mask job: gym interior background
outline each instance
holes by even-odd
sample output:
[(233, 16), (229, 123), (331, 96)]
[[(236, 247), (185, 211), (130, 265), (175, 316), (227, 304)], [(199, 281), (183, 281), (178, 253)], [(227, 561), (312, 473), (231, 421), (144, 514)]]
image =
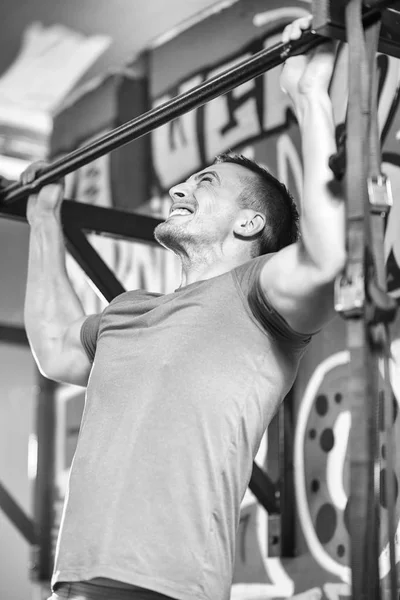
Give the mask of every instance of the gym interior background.
[[(308, 12), (311, 3), (303, 0), (171, 0), (165, 3), (160, 0), (69, 0), (63, 3), (50, 0), (32, 0), (27, 4), (4, 0), (0, 32), (0, 174), (13, 179), (34, 159), (61, 157), (128, 120), (194, 86), (245, 57), (279, 42), (281, 30), (288, 22)], [(280, 514), (268, 514), (249, 490), (243, 501), (232, 598), (287, 598), (314, 588), (328, 599), (350, 597), (349, 548), (346, 508), (348, 493), (346, 450), (351, 423), (346, 387), (346, 370), (349, 359), (343, 321), (338, 317), (316, 337), (303, 360), (296, 383), (284, 406), (271, 425), (256, 460), (280, 491)], [(84, 400), (84, 389), (47, 382), (37, 371), (23, 330), (23, 302), (27, 262), (28, 228), (25, 223), (0, 219), (0, 266), (1, 288), (0, 313), (0, 599), (46, 598), (49, 577), (65, 487), (77, 437)], [(67, 177), (67, 197), (83, 202), (161, 217), (168, 211), (168, 188), (209, 164), (217, 153), (234, 150), (262, 162), (287, 184), (299, 202), (302, 170), (298, 128), (286, 96), (279, 89), (279, 67), (97, 161)], [(384, 131), (383, 162), (394, 192), (394, 204), (386, 229), (385, 251), (389, 292), (400, 299), (400, 164), (399, 59), (379, 55), (381, 79), (379, 107), (380, 128)], [(176, 287), (180, 276), (175, 258), (154, 245), (135, 243), (90, 235), (93, 244), (127, 289), (143, 287), (151, 291), (168, 292)], [(346, 110), (346, 49), (340, 52), (331, 87), (337, 127), (344, 123)], [(87, 312), (99, 311), (104, 305), (71, 257), (67, 268)], [(400, 397), (400, 320), (392, 328), (392, 375), (397, 407)], [(389, 566), (384, 557), (388, 539), (381, 538), (381, 577), (388, 577)], [(385, 520), (385, 496), (381, 494), (381, 513)], [(381, 480), (386, 477), (383, 446)], [(34, 524), (39, 519), (42, 526), (38, 536)], [(400, 426), (395, 410), (397, 434)], [(397, 523), (400, 506), (397, 497)]]

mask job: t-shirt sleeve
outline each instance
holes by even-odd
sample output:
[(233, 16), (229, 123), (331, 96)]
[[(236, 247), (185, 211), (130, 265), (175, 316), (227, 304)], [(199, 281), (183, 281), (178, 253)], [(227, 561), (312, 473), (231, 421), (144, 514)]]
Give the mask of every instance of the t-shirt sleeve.
[(292, 348), (300, 349), (305, 347), (311, 339), (311, 334), (305, 334), (296, 332), (270, 303), (266, 294), (261, 287), (260, 280), (260, 273), (263, 266), (274, 254), (271, 254), (256, 258), (235, 270), (235, 274), (239, 286), (250, 311), (253, 316), (266, 332), (279, 342), (294, 347)]
[(96, 350), (97, 340), (100, 322), (101, 318), (101, 314), (95, 314), (87, 317), (85, 321), (83, 322), (80, 333), (80, 337), (82, 345), (91, 363), (93, 362)]

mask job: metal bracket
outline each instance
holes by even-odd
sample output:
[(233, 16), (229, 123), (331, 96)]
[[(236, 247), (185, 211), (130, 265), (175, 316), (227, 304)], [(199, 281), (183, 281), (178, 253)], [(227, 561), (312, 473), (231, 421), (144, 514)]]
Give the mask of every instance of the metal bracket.
[(334, 288), (334, 306), (336, 311), (344, 318), (351, 318), (362, 317), (365, 300), (365, 294), (364, 273), (363, 264), (359, 262), (348, 263), (344, 272), (336, 278)]
[[(380, 52), (400, 58), (400, 0), (363, 0), (363, 23), (366, 28), (375, 23), (377, 19), (381, 19), (381, 27), (378, 48)], [(345, 10), (348, 0), (312, 0), (313, 27), (318, 34), (340, 40), (346, 41), (345, 16)]]
[(370, 209), (372, 213), (388, 213), (393, 205), (393, 197), (390, 179), (383, 173), (381, 175), (369, 177), (367, 181)]

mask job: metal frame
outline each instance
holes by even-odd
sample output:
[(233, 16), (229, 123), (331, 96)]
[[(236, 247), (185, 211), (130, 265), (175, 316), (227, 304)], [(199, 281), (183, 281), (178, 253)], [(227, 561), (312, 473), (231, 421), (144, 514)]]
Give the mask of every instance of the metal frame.
[(36, 424), (37, 446), (37, 472), (34, 490), (34, 518), (37, 535), (36, 542), (31, 550), (30, 574), (33, 581), (50, 581), (53, 566), (52, 555), (53, 544), (52, 535), (53, 516), (54, 474), (55, 466), (54, 462), (55, 450), (56, 415), (55, 392), (57, 383), (46, 378), (38, 372), (38, 380), (39, 392), (37, 396)]
[(281, 538), (280, 543), (281, 556), (286, 557), (294, 557), (296, 544), (295, 510), (294, 455), (294, 388), (292, 388), (280, 408), (279, 415), (279, 451), (280, 473), (279, 487), (280, 507), (280, 534)]
[(12, 523), (23, 537), (32, 545), (36, 544), (37, 538), (35, 525), (32, 519), (28, 516), (8, 491), (2, 483), (0, 483), (0, 507), (7, 517)]
[[(400, 58), (400, 35), (399, 26), (400, 0), (368, 0), (368, 2), (364, 1), (365, 6), (363, 17), (364, 26), (367, 27), (371, 25), (382, 16), (382, 22), (378, 49), (381, 52), (395, 57)], [(313, 0), (313, 13), (314, 19), (313, 24), (319, 34), (332, 38), (344, 41), (346, 40), (345, 18), (344, 13), (347, 0)]]
[(29, 345), (25, 330), (22, 326), (15, 325), (11, 325), (0, 321), (0, 343), (12, 344), (25, 346)]
[[(69, 251), (93, 283), (99, 294), (109, 302), (117, 295), (125, 291), (122, 285), (86, 238), (83, 232), (90, 233), (105, 234), (112, 237), (156, 244), (153, 235), (154, 229), (161, 221), (152, 217), (115, 209), (99, 207), (69, 200), (65, 200), (62, 205), (61, 218), (66, 241), (66, 245)], [(26, 199), (22, 198), (6, 206), (0, 205), (0, 217), (26, 221)]]

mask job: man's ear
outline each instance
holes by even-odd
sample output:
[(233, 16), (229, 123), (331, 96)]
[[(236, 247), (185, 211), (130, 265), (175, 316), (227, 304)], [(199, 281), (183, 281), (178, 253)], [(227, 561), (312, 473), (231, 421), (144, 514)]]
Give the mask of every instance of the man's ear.
[(235, 223), (234, 228), (234, 233), (241, 237), (252, 237), (256, 235), (261, 232), (264, 228), (266, 224), (266, 219), (264, 215), (251, 209), (242, 209)]

